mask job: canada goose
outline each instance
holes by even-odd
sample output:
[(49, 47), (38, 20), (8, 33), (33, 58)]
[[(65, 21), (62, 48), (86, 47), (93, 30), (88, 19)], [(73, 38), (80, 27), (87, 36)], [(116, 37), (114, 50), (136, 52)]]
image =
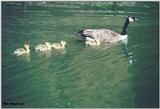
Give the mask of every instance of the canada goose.
[(45, 42), (45, 44), (40, 44), (35, 47), (35, 50), (38, 51), (43, 51), (41, 52), (46, 51), (52, 50), (51, 49), (51, 44), (49, 42)]
[(95, 38), (96, 39), (91, 39), (87, 37), (85, 43), (85, 45), (92, 46), (96, 45), (100, 45), (100, 41), (99, 40)]
[(30, 53), (29, 44), (24, 44), (24, 48), (19, 48), (14, 51), (13, 54), (18, 56), (28, 54)]
[(60, 41), (60, 43), (53, 43), (51, 44), (51, 48), (56, 49), (64, 49), (66, 44), (66, 42), (64, 41)]
[(115, 32), (108, 29), (87, 29), (79, 31), (76, 36), (82, 40), (86, 40), (87, 37), (89, 37), (89, 39), (93, 39), (97, 38), (100, 42), (105, 42), (111, 44), (117, 42), (121, 40), (127, 39), (128, 35), (128, 25), (129, 23), (137, 20), (137, 18), (132, 16), (128, 16), (123, 27), (121, 34), (119, 34)]

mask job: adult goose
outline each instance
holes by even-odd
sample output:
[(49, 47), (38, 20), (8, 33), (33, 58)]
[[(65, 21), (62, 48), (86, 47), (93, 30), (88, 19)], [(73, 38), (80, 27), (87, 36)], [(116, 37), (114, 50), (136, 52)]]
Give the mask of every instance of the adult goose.
[(128, 35), (128, 27), (129, 23), (137, 20), (137, 18), (133, 16), (128, 16), (126, 20), (121, 33), (119, 34), (109, 29), (87, 29), (79, 31), (76, 36), (82, 40), (88, 41), (92, 40), (91, 41), (94, 39), (97, 39), (101, 42), (109, 43), (110, 44), (115, 43), (121, 40), (127, 39)]

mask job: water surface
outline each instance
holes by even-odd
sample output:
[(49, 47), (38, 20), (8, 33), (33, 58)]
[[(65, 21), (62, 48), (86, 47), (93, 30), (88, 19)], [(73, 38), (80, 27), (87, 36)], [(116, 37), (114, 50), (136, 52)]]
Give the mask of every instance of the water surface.
[[(158, 59), (159, 54), (158, 49), (159, 44), (158, 40), (159, 36), (159, 21), (158, 8), (154, 8), (150, 12), (147, 3), (143, 3), (143, 6), (148, 8), (138, 9), (128, 8), (128, 11), (117, 11), (115, 16), (115, 9), (112, 9), (104, 11), (79, 10), (62, 8), (37, 6), (28, 6), (25, 10), (22, 6), (12, 5), (6, 5), (2, 7), (2, 104), (7, 103), (13, 103), (22, 102), (23, 105), (3, 105), (3, 107), (92, 107), (90, 108), (99, 107), (147, 107), (158, 107), (159, 99), (159, 72), (158, 68), (159, 64)], [(82, 41), (76, 41), (75, 32), (87, 28), (108, 28), (114, 30), (112, 31), (120, 32), (127, 15), (134, 15), (140, 20), (129, 25), (128, 50), (127, 55), (123, 44), (118, 44), (111, 47), (108, 47), (104, 44), (94, 47), (85, 47)], [(58, 42), (64, 39), (67, 43), (66, 49), (61, 51), (54, 50), (46, 53), (38, 53), (34, 51), (34, 47), (38, 44), (43, 43), (46, 41), (53, 42)], [(17, 57), (10, 54), (17, 48), (22, 47), (25, 42), (30, 43), (31, 53), (29, 56), (25, 56)]]

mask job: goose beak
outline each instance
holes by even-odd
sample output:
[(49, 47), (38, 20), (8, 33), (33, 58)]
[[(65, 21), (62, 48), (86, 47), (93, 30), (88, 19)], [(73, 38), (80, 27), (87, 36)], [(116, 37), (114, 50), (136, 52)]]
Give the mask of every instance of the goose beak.
[(136, 19), (135, 17), (135, 21), (138, 21), (137, 17)]

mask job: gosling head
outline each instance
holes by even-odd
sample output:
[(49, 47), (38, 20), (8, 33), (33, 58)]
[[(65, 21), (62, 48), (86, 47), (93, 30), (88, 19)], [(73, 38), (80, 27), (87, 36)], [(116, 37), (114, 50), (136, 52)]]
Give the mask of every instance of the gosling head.
[(24, 48), (29, 49), (30, 45), (25, 43), (24, 46)]
[(129, 22), (133, 22), (138, 20), (136, 17), (132, 16), (128, 16), (127, 19)]
[(66, 45), (66, 41), (60, 41), (61, 45), (65, 46)]
[(45, 42), (45, 44), (48, 50), (52, 49), (51, 48), (51, 44), (49, 42)]
[(29, 50), (30, 45), (25, 43), (24, 46), (24, 48), (26, 52), (26, 54), (29, 54), (30, 52), (30, 48)]
[(52, 45), (48, 42), (45, 42), (46, 47), (47, 46), (51, 46)]

